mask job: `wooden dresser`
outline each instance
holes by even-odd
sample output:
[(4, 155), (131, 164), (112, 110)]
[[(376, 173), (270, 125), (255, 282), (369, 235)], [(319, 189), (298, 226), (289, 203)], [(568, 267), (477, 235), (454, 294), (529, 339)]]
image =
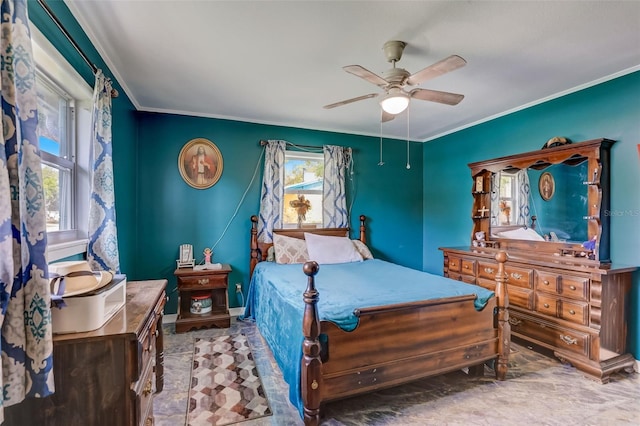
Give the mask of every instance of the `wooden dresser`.
[(153, 426), (153, 395), (163, 389), (163, 351), (162, 312), (166, 299), (165, 294), (166, 280), (127, 282), (127, 298), (125, 306), (101, 328), (90, 332), (54, 335), (54, 376), (56, 391), (52, 396), (41, 399), (28, 399), (17, 405), (5, 408), (5, 426), (30, 426), (34, 425), (69, 426)]
[[(586, 267), (582, 265), (563, 261), (549, 262), (520, 257), (513, 251), (505, 266), (509, 304), (509, 319), (512, 335), (552, 350), (559, 359), (570, 363), (594, 379), (606, 383), (613, 372), (623, 369), (632, 369), (635, 361), (632, 355), (627, 352), (627, 311), (633, 271), (637, 268), (610, 265), (607, 269)], [(488, 249), (463, 247), (459, 248), (444, 248), (444, 276), (477, 285), (494, 290), (497, 267), (494, 250)]]
[(605, 383), (613, 372), (632, 369), (636, 361), (627, 349), (627, 328), (629, 297), (635, 266), (618, 265), (610, 260), (610, 218), (617, 213), (611, 210), (610, 193), (610, 151), (615, 141), (603, 138), (576, 143), (567, 143), (534, 151), (469, 164), (472, 179), (471, 244), (467, 247), (441, 248), (444, 254), (444, 276), (493, 289), (497, 266), (494, 257), (497, 250), (504, 250), (510, 256), (505, 266), (506, 272), (511, 330), (513, 335), (553, 351), (559, 359), (569, 362), (592, 378)]

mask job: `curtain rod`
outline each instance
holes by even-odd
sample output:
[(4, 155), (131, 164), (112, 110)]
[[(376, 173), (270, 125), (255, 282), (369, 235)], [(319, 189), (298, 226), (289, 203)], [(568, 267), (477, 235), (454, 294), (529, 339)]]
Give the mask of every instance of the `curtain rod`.
[[(292, 146), (303, 148), (312, 149), (321, 149), (324, 147), (320, 146), (314, 146), (306, 145), (296, 144), (289, 142), (287, 142), (285, 141), (287, 145)], [(260, 146), (264, 146), (268, 144), (268, 141), (266, 140), (260, 140), (259, 143)]]
[[(40, 5), (66, 38), (71, 44), (77, 52), (91, 69), (94, 75), (97, 73), (98, 69), (89, 59), (76, 42), (71, 36), (44, 0), (37, 0)], [(112, 88), (111, 93), (111, 98), (118, 98), (118, 91)]]

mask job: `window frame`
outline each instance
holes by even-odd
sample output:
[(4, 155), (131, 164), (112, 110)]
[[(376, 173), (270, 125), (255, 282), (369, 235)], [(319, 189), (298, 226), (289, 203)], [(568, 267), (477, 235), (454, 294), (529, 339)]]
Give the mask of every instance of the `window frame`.
[[(297, 159), (302, 161), (309, 160), (318, 161), (322, 163), (324, 168), (324, 152), (311, 152), (286, 149), (285, 152), (285, 179), (286, 177), (286, 165), (288, 161)], [(315, 222), (307, 223), (308, 226), (318, 228), (323, 228), (322, 211), (322, 206), (324, 198), (323, 188), (317, 189), (303, 189), (287, 190), (286, 185), (285, 184), (284, 195), (291, 194), (314, 195), (320, 195), (321, 199), (320, 208), (321, 216), (319, 222)], [(285, 202), (283, 202), (283, 213), (282, 211), (283, 219), (282, 226), (286, 229), (296, 229), (298, 226), (297, 222), (294, 223), (285, 221), (285, 209), (289, 208), (289, 205)]]
[[(87, 253), (89, 200), (91, 183), (89, 162), (91, 134), (91, 115), (93, 90), (77, 71), (37, 28), (31, 21), (32, 44), (37, 80), (44, 80), (58, 91), (62, 91), (70, 99), (69, 110), (67, 115), (69, 136), (72, 140), (70, 149), (71, 161), (75, 165), (72, 169), (72, 183), (70, 187), (72, 208), (71, 230), (47, 232), (47, 261), (49, 262), (77, 255), (82, 255)], [(41, 150), (42, 164), (58, 162), (56, 156)]]

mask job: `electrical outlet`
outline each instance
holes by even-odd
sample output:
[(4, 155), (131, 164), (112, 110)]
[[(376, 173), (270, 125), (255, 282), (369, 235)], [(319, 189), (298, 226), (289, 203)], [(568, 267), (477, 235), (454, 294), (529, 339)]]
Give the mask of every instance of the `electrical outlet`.
[(237, 294), (238, 292), (242, 292), (242, 284), (240, 283), (236, 283), (236, 290)]

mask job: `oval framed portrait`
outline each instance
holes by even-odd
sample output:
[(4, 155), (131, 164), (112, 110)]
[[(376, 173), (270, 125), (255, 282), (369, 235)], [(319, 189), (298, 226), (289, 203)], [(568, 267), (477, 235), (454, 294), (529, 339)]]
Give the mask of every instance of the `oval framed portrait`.
[(539, 187), (539, 192), (542, 199), (546, 201), (550, 200), (553, 196), (555, 192), (555, 182), (553, 177), (550, 172), (545, 172), (540, 176), (538, 185)]
[(189, 185), (197, 189), (205, 189), (215, 185), (220, 178), (223, 170), (223, 159), (220, 151), (214, 143), (204, 138), (197, 138), (191, 140), (184, 145), (180, 152), (178, 159), (178, 167), (183, 180)]

